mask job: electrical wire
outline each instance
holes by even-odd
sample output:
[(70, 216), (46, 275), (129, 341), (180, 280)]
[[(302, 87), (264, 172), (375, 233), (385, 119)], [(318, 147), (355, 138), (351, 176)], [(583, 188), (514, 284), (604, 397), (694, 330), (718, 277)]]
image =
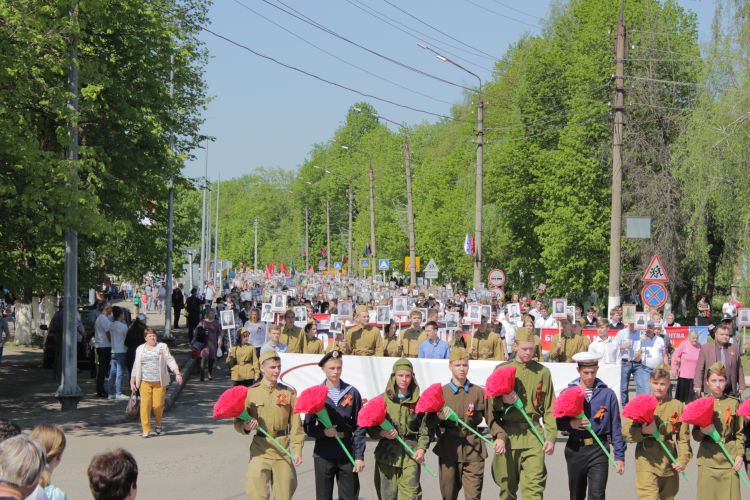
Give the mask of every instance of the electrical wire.
[(689, 86), (702, 87), (707, 87), (707, 85), (702, 83), (694, 82), (688, 82), (669, 80), (651, 78), (628, 75), (623, 77), (625, 79), (637, 80), (653, 82), (658, 83), (663, 83), (673, 85)]
[(376, 96), (327, 79), (318, 75), (281, 61), (273, 57), (262, 53), (216, 32), (206, 27), (196, 23), (191, 23), (200, 29), (214, 36), (264, 59), (286, 68), (303, 74), (307, 76), (336, 87), (359, 95), (365, 97), (373, 99), (402, 108), (436, 117), (459, 122), (465, 120), (459, 120), (449, 116), (429, 111), (414, 107)]
[(236, 0), (234, 2), (258, 16), (311, 46), (341, 62), (357, 69), (373, 77), (391, 84), (406, 91), (425, 97), (437, 102), (450, 105), (452, 103), (448, 101), (442, 100), (400, 84), (368, 70), (367, 69), (350, 62), (309, 41), (301, 36), (286, 28), (246, 5)]
[(472, 92), (478, 92), (477, 90), (442, 78), (399, 61), (360, 44), (328, 28), (291, 7), (280, 0), (275, 0), (288, 9), (282, 8), (268, 0), (261, 0), (265, 3), (297, 19), (361, 49), (376, 56), (399, 66), (432, 79)]
[(464, 1), (477, 7), (485, 11), (493, 14), (499, 17), (514, 21), (519, 23), (533, 28), (538, 29), (539, 27), (538, 25), (534, 25), (518, 19), (511, 17), (488, 8), (471, 0), (464, 0)]
[[(344, 0), (344, 1), (386, 24), (418, 41), (425, 39), (433, 40), (436, 47), (444, 42), (420, 31), (410, 27), (388, 16), (377, 11), (357, 0)], [(492, 72), (493, 70), (452, 52), (442, 47), (438, 47), (444, 52), (454, 57), (485, 71)], [(447, 43), (444, 44), (472, 55), (483, 57)], [(420, 37), (415, 36), (414, 33), (420, 34)], [(404, 27), (404, 28), (396, 25), (396, 23)]]
[(382, 0), (387, 4), (420, 23), (426, 26), (448, 38), (477, 52), (477, 53), (485, 55), (493, 61), (499, 59), (499, 58), (482, 50), (477, 48), (462, 41), (426, 22), (414, 15), (410, 13), (388, 0)]
[(497, 4), (506, 8), (527, 16), (532, 18), (538, 21), (542, 21), (543, 19), (539, 17), (520, 10), (513, 7), (512, 6), (499, 1), (500, 0), (490, 0)]

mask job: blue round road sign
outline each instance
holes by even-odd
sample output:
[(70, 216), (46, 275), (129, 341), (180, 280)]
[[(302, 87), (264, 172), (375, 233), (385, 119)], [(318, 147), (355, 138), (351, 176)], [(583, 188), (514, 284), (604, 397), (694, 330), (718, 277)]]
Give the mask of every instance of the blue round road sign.
[(661, 283), (654, 282), (648, 284), (642, 289), (641, 296), (645, 305), (647, 305), (652, 308), (658, 308), (662, 306), (667, 302), (668, 294), (666, 287)]

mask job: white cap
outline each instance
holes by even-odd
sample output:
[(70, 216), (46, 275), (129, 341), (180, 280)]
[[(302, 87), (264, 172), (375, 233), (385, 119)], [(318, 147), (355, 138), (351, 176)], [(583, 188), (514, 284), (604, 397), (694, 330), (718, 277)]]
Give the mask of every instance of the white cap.
[(577, 353), (572, 356), (572, 360), (580, 366), (597, 366), (600, 359), (601, 359), (602, 355), (586, 351), (584, 352)]

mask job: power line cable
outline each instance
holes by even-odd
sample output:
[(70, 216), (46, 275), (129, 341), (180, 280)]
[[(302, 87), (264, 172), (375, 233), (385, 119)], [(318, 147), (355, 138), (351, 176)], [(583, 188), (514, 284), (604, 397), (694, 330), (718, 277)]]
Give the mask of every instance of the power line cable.
[(480, 49), (466, 43), (437, 28), (405, 10), (388, 0), (382, 0), (387, 4), (411, 18), (450, 39), (475, 51), (488, 57), (493, 61), (499, 58)]
[[(442, 41), (404, 24), (384, 14), (380, 13), (374, 9), (356, 0), (343, 0), (369, 15), (419, 41), (425, 38), (433, 41), (434, 45), (444, 52), (454, 57), (485, 71), (492, 72), (492, 70), (441, 47), (437, 44), (444, 44), (475, 56), (484, 57), (484, 56), (470, 52)], [(420, 34), (420, 37), (416, 37), (414, 33)], [(403, 26), (403, 28), (395, 24)]]
[(311, 46), (341, 62), (357, 69), (371, 76), (391, 84), (399, 88), (444, 104), (453, 104), (450, 102), (439, 99), (429, 95), (400, 84), (368, 70), (367, 69), (350, 62), (309, 41), (291, 30), (290, 30), (246, 5), (236, 0), (234, 2), (258, 16)]
[(513, 7), (512, 6), (499, 1), (500, 0), (490, 0), (497, 4), (506, 8), (514, 11), (521, 14), (525, 15), (538, 21), (542, 21), (544, 19), (534, 15), (530, 14)]
[(499, 17), (514, 21), (527, 26), (538, 29), (539, 27), (538, 25), (534, 25), (526, 22), (506, 15), (498, 12), (494, 10), (477, 3), (471, 0), (464, 0), (464, 1), (477, 7), (483, 10), (493, 14)]
[(268, 0), (261, 0), (265, 3), (283, 12), (323, 31), (327, 33), (378, 57), (404, 68), (435, 80), (472, 92), (477, 92), (477, 90), (442, 78), (399, 61), (360, 44), (328, 28), (291, 7), (280, 0), (275, 0), (280, 4), (290, 10), (287, 10), (275, 4)]

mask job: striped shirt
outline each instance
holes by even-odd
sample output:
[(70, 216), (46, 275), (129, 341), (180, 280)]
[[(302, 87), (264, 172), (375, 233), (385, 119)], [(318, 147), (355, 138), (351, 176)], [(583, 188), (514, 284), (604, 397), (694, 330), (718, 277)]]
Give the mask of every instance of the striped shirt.
[(341, 388), (340, 387), (328, 387), (328, 397), (333, 401), (334, 405), (338, 406), (339, 401), (343, 395)]
[(141, 358), (142, 362), (141, 366), (142, 380), (150, 382), (161, 382), (160, 373), (160, 360), (158, 348), (150, 349), (144, 346)]

